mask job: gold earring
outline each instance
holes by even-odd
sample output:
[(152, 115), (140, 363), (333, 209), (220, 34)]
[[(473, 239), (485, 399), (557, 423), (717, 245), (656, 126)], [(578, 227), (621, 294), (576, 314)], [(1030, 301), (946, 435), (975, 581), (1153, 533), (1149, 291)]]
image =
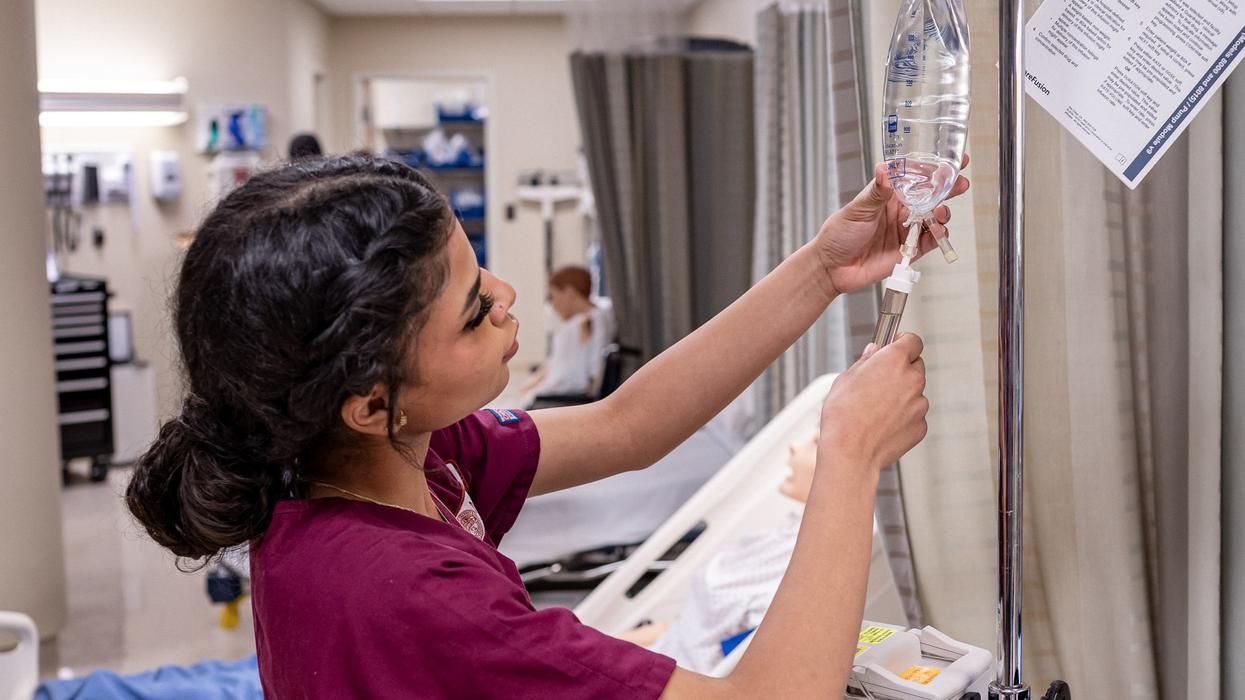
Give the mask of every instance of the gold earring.
[(407, 425), (408, 421), (407, 414), (406, 416), (405, 412), (400, 410), (397, 425), (399, 429), (403, 428)]

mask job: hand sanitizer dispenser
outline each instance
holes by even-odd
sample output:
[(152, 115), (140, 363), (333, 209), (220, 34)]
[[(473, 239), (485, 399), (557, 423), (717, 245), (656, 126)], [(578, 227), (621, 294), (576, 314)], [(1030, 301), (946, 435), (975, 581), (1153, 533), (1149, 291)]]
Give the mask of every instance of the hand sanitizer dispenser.
[(150, 170), (152, 195), (156, 200), (161, 202), (174, 201), (180, 198), (182, 191), (182, 178), (179, 154), (174, 151), (153, 151), (150, 155)]

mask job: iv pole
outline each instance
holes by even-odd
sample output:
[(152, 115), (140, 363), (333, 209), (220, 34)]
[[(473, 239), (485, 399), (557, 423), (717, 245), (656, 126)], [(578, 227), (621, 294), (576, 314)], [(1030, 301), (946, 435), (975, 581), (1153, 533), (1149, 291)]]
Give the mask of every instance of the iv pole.
[(999, 68), (1000, 126), (999, 174), (1001, 186), (999, 211), (1000, 273), (999, 318), (999, 368), (998, 589), (998, 657), (996, 661), (996, 681), (989, 689), (990, 700), (1030, 700), (1030, 690), (1022, 680), (1021, 659), (1022, 523), (1023, 461), (1023, 390), (1024, 374), (1023, 341), (1024, 319), (1023, 275), (1024, 231), (1024, 163), (1023, 0), (999, 0), (1000, 63)]
[[(1023, 485), (1024, 303), (1024, 0), (999, 0), (1000, 181), (1001, 185), (999, 216), (1000, 235), (999, 362), (998, 589), (998, 656), (996, 660), (996, 681), (989, 687), (989, 700), (1030, 700), (1031, 694), (1022, 677), (1022, 533)], [(1044, 695), (1045, 700), (1070, 700), (1070, 689), (1061, 681), (1056, 681)]]

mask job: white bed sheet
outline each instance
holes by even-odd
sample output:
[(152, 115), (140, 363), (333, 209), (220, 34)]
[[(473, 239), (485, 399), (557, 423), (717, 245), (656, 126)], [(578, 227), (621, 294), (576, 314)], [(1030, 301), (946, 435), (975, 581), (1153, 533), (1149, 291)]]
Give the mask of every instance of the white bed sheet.
[(712, 424), (700, 430), (649, 469), (626, 473), (590, 484), (528, 499), (511, 531), (503, 538), (499, 550), (521, 566), (552, 561), (577, 552), (602, 546), (640, 542), (648, 537), (709, 480), (739, 449), (739, 440), (733, 440), (718, 425)]

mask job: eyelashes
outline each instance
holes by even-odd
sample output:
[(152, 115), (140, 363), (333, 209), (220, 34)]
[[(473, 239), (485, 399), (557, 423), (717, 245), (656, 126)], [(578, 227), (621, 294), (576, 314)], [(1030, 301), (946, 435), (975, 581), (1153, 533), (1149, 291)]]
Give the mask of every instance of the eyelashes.
[(465, 330), (470, 331), (477, 329), (487, 317), (494, 305), (494, 296), (490, 293), (485, 293), (480, 296), (480, 306), (476, 316), (471, 319), (466, 325)]

